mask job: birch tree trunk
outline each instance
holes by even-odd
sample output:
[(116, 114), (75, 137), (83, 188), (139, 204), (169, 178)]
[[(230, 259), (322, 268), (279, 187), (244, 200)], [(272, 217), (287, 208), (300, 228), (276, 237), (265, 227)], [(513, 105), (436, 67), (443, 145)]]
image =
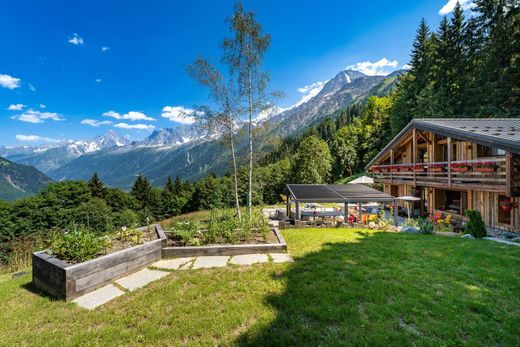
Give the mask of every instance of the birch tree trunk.
[(252, 212), (252, 192), (253, 186), (252, 188), (253, 182), (253, 126), (252, 121), (253, 115), (252, 84), (252, 74), (250, 69), (248, 76), (249, 82), (248, 91), (249, 113), (249, 171), (248, 194), (248, 199), (247, 203), (249, 218), (251, 218)]
[(234, 139), (233, 128), (231, 128), (230, 133), (230, 145), (232, 157), (233, 165), (233, 169), (234, 175), (233, 173), (234, 187), (235, 202), (237, 218), (241, 221), (241, 212), (240, 208), (238, 191), (237, 170), (237, 165), (235, 152), (234, 143)]

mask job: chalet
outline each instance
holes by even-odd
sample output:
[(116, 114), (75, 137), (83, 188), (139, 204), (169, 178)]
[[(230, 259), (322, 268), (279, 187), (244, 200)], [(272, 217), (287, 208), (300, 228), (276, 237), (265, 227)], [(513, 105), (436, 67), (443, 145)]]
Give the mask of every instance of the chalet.
[(421, 199), (413, 203), (412, 214), (432, 217), (452, 215), (453, 220), (462, 220), (466, 209), (473, 209), (481, 211), (484, 222), (489, 228), (505, 231), (520, 232), (520, 151), (520, 119), (415, 119), (404, 129), (367, 165), (366, 169), (373, 172), (375, 184), (381, 184), (384, 188), (384, 192), (396, 197), (401, 196), (413, 196)]

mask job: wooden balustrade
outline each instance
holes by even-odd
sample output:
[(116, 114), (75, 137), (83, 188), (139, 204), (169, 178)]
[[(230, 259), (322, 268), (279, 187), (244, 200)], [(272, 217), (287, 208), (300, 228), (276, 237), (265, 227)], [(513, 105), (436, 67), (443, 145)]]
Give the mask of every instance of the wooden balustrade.
[(493, 191), (504, 191), (508, 177), (506, 167), (506, 158), (504, 157), (473, 160), (451, 161), (450, 166), (451, 170), (448, 170), (449, 162), (417, 163), (398, 164), (390, 165), (377, 165), (372, 167), (375, 183), (381, 183), (410, 184), (416, 186), (449, 187), (466, 189), (469, 188), (481, 188)]

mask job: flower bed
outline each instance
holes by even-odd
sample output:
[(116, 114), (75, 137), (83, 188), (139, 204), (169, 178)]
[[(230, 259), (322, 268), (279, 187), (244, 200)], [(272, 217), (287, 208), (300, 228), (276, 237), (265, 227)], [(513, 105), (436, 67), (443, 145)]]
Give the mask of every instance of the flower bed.
[(266, 219), (260, 214), (255, 214), (249, 220), (246, 215), (240, 221), (233, 217), (228, 215), (220, 216), (213, 216), (207, 221), (198, 222), (188, 221), (175, 223), (171, 227), (171, 231), (166, 231), (167, 239), (167, 246), (163, 250), (163, 257), (186, 256), (206, 255), (210, 254), (231, 255), (250, 253), (277, 252), (286, 250), (286, 245), (277, 230), (269, 226)]
[[(127, 242), (122, 239), (114, 240), (102, 255), (96, 256), (86, 261), (70, 260), (72, 253), (76, 254), (73, 249), (59, 251), (63, 244), (55, 246), (54, 255), (51, 249), (33, 253), (32, 269), (34, 286), (53, 296), (64, 299), (68, 301), (101, 287), (120, 277), (135, 271), (156, 261), (161, 258), (161, 250), (167, 238), (158, 224), (148, 227), (138, 228), (132, 237), (140, 236), (138, 232), (142, 232), (141, 245), (134, 242)], [(87, 245), (91, 242), (83, 240)], [(77, 252), (82, 246), (78, 246)], [(83, 256), (88, 253), (82, 252)]]

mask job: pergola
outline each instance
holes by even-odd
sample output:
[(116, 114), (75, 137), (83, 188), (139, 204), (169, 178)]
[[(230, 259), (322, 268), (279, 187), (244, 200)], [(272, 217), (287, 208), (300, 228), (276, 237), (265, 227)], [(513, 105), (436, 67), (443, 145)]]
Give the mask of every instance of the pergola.
[(287, 201), (287, 206), (288, 216), (291, 211), (291, 207), (293, 202), (295, 203), (295, 220), (300, 220), (301, 216), (300, 203), (343, 203), (345, 206), (345, 220), (348, 220), (348, 208), (349, 204), (359, 204), (359, 220), (362, 220), (362, 211), (361, 207), (362, 203), (376, 202), (381, 203), (393, 203), (394, 209), (394, 224), (397, 225), (397, 204), (396, 200), (393, 196), (361, 184), (287, 184), (289, 195)]

